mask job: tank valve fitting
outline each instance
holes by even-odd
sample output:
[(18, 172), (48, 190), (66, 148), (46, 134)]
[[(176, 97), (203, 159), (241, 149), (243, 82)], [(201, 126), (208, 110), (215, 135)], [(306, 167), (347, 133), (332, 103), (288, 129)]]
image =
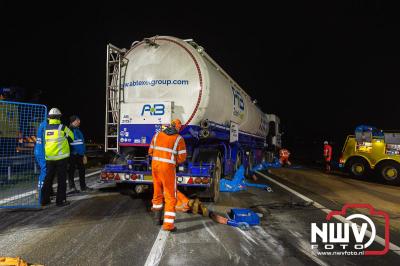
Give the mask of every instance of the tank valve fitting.
[(200, 133), (199, 134), (201, 138), (208, 138), (210, 135), (210, 131), (207, 129), (201, 129)]
[(210, 124), (208, 119), (205, 119), (200, 122), (200, 127), (204, 129), (205, 129), (209, 128)]

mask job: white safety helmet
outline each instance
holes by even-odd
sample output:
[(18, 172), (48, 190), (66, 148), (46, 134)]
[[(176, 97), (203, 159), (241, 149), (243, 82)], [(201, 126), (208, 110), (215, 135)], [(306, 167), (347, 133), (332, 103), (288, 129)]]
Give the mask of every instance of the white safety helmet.
[(57, 115), (61, 116), (62, 115), (59, 109), (57, 108), (53, 108), (49, 111), (48, 115), (50, 116), (51, 115)]
[(328, 145), (328, 141), (324, 141), (324, 145)]

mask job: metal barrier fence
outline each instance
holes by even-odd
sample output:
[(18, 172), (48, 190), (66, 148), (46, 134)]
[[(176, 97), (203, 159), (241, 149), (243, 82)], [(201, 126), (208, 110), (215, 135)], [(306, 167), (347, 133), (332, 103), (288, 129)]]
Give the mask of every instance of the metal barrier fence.
[(36, 141), (37, 130), (40, 123), (46, 120), (47, 112), (46, 106), (35, 104), (0, 101), (0, 208), (23, 208), (40, 207), (40, 190), (38, 187), (40, 168), (35, 160), (34, 153), (34, 148)]

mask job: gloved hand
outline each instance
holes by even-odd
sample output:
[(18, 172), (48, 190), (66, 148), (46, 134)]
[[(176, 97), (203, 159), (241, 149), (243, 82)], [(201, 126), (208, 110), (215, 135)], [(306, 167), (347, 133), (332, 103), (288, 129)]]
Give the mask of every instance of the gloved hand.
[(87, 163), (87, 158), (85, 154), (83, 157), (83, 164), (86, 165)]

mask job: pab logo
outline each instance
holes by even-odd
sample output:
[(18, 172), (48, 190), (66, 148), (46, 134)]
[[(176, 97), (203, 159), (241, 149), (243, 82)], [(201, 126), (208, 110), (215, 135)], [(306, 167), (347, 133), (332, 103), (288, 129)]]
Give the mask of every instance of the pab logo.
[(141, 116), (145, 115), (148, 111), (152, 116), (160, 116), (164, 115), (165, 111), (165, 105), (163, 104), (156, 104), (152, 105), (148, 104), (144, 104), (142, 109)]

